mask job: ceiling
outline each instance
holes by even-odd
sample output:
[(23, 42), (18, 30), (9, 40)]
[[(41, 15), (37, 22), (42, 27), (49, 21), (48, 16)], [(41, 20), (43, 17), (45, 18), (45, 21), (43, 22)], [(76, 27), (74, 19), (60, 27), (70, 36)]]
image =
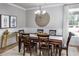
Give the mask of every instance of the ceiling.
[(64, 5), (64, 3), (12, 3), (15, 5), (21, 7), (25, 9), (36, 8), (34, 7), (45, 6), (51, 6), (49, 5), (55, 6)]

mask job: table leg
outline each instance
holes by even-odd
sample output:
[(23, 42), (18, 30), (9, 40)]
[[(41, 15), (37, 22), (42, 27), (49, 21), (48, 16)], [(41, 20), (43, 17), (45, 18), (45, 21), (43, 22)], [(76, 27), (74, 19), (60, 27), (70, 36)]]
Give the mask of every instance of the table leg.
[(55, 56), (57, 56), (58, 50), (57, 46), (56, 48), (56, 51)]
[[(61, 56), (62, 48), (60, 46), (59, 51), (59, 56)], [(62, 45), (63, 44), (59, 45), (62, 46)]]

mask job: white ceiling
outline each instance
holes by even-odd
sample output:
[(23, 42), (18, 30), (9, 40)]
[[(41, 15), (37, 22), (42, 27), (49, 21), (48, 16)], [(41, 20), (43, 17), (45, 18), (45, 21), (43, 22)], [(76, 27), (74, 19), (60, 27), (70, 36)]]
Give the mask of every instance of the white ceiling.
[(36, 7), (42, 5), (40, 6), (46, 5), (48, 4), (38, 3), (15, 3), (15, 4), (27, 9), (27, 8), (31, 8)]
[(14, 5), (21, 7), (25, 9), (30, 9), (41, 6), (51, 6), (49, 5), (55, 6), (64, 5), (64, 3), (14, 3)]

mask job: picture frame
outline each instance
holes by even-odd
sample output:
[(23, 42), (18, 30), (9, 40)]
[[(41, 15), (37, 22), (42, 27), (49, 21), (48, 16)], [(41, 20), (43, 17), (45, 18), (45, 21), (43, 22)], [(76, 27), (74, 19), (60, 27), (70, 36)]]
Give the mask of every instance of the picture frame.
[(9, 28), (9, 16), (7, 15), (0, 15), (0, 28)]
[(15, 28), (16, 26), (16, 18), (17, 20), (16, 16), (10, 16), (9, 24), (10, 28)]

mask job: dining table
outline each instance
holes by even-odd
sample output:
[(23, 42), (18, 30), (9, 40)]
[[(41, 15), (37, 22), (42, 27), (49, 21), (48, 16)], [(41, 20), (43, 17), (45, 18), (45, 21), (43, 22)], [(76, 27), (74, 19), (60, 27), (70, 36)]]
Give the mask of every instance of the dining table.
[[(53, 45), (57, 43), (57, 45), (62, 46), (62, 43), (63, 39), (62, 35), (57, 35), (53, 36), (49, 35), (49, 44)], [(31, 35), (29, 35), (31, 40), (34, 42), (38, 42), (38, 38), (37, 33), (29, 33)], [(61, 56), (61, 47), (59, 50), (59, 56)], [(23, 33), (23, 34), (27, 34), (28, 33)], [(20, 40), (19, 43), (20, 44)], [(19, 46), (20, 46), (21, 45), (19, 45)]]

